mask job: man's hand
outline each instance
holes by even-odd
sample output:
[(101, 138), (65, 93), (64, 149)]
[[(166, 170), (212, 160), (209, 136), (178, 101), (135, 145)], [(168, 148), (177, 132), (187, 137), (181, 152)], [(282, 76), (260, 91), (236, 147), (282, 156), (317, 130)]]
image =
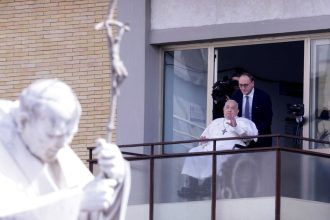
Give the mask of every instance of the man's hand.
[(226, 122), (227, 124), (233, 127), (236, 127), (237, 125), (237, 123), (235, 117), (231, 117), (230, 119), (229, 117), (229, 122)]
[(97, 157), (99, 168), (106, 178), (112, 179), (120, 183), (123, 181), (125, 174), (125, 161), (117, 145), (108, 143), (103, 139), (98, 139), (97, 142), (97, 146), (93, 153)]
[(204, 136), (200, 136), (200, 140), (199, 145), (200, 145), (204, 147), (207, 145), (207, 141), (204, 140), (208, 137)]

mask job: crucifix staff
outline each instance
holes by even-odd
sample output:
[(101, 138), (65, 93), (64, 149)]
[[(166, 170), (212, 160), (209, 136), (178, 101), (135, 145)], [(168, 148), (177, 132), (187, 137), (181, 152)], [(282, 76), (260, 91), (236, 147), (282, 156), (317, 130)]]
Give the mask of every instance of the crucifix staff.
[(120, 57), (120, 46), (123, 35), (125, 31), (129, 31), (130, 29), (128, 25), (119, 21), (114, 18), (114, 12), (117, 5), (117, 0), (113, 0), (110, 4), (108, 17), (106, 20), (99, 23), (94, 28), (98, 30), (106, 28), (108, 38), (110, 55), (110, 59), (112, 62), (110, 69), (110, 77), (112, 81), (112, 89), (110, 97), (111, 101), (111, 108), (109, 118), (109, 122), (107, 128), (108, 132), (107, 141), (110, 142), (112, 141), (112, 134), (115, 129), (115, 116), (117, 105), (117, 99), (119, 95), (119, 88), (120, 86), (128, 75), (127, 70), (123, 62)]
[[(112, 135), (115, 128), (115, 120), (117, 104), (117, 100), (119, 95), (119, 88), (128, 75), (127, 70), (123, 62), (120, 57), (120, 46), (122, 38), (125, 32), (130, 30), (128, 25), (119, 21), (115, 19), (115, 9), (117, 5), (117, 0), (111, 0), (109, 7), (109, 13), (107, 19), (95, 25), (95, 30), (106, 29), (109, 47), (110, 60), (112, 61), (110, 69), (110, 77), (112, 84), (111, 92), (110, 97), (111, 107), (109, 115), (109, 121), (107, 127), (107, 142), (110, 143), (112, 142)], [(126, 179), (125, 183), (121, 186), (123, 191), (123, 197), (120, 203), (127, 204), (129, 192), (130, 184), (130, 172), (129, 165), (127, 165), (126, 172)], [(110, 212), (104, 211), (98, 215), (98, 220), (107, 220), (114, 219), (112, 215), (116, 212)], [(124, 214), (126, 210), (126, 206), (120, 209), (120, 220), (124, 220)], [(104, 173), (102, 173), (103, 178), (110, 178)], [(114, 185), (117, 187), (118, 183), (117, 181)], [(119, 203), (115, 203), (116, 206), (119, 206)], [(116, 209), (119, 207), (112, 207)]]

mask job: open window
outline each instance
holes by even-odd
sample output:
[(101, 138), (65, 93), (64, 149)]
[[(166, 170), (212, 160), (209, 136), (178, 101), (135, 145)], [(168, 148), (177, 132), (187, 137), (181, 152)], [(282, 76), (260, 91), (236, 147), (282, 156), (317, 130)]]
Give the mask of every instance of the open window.
[[(216, 48), (216, 65), (217, 81), (223, 81), (230, 80), (240, 69), (244, 69), (253, 75), (255, 79), (255, 87), (262, 89), (270, 95), (272, 102), (273, 110), (272, 133), (297, 135), (297, 131), (299, 131), (295, 117), (288, 112), (288, 105), (295, 104), (303, 104), (304, 55), (304, 41), (293, 41), (287, 42), (247, 45)], [(298, 147), (296, 142), (286, 144), (294, 145)]]

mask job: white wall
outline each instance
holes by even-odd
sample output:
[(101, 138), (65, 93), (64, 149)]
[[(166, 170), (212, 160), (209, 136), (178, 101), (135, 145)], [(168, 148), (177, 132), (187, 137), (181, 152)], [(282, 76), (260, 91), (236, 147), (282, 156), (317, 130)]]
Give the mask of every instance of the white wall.
[(324, 15), (330, 15), (330, 0), (324, 0), (248, 0), (194, 0), (151, 0), (151, 30), (174, 28), (189, 27), (193, 27), (209, 25), (232, 23), (238, 23), (258, 21), (280, 19), (299, 18)]
[[(228, 199), (226, 200), (217, 200), (216, 219), (227, 220), (271, 220), (275, 219), (275, 197), (260, 197), (258, 198)], [(155, 219), (160, 220), (189, 220), (210, 219), (211, 213), (211, 207), (210, 200), (204, 201), (183, 202), (177, 203), (163, 203), (155, 204), (154, 211)], [(328, 220), (330, 215), (330, 204), (325, 203), (291, 198), (283, 197), (281, 199), (281, 220), (309, 220), (313, 219), (322, 220)], [(145, 220), (149, 219), (148, 210), (148, 205), (143, 205), (129, 206), (127, 212), (127, 220)]]
[[(217, 214), (216, 219), (227, 220), (271, 220), (275, 219), (275, 202), (274, 197), (260, 197), (260, 198), (217, 200), (217, 206), (216, 210)], [(154, 219), (161, 220), (190, 220), (211, 219), (211, 200), (206, 200), (204, 201), (194, 201), (174, 203), (159, 203), (154, 205)], [(148, 205), (140, 205), (138, 206), (129, 206), (128, 208), (126, 220), (148, 220)]]
[(302, 220), (309, 220), (313, 219), (322, 220), (328, 220), (330, 215), (330, 207), (329, 203), (326, 203), (314, 201), (300, 200), (302, 199), (287, 198), (285, 197), (281, 199), (281, 220), (293, 220), (297, 219)]

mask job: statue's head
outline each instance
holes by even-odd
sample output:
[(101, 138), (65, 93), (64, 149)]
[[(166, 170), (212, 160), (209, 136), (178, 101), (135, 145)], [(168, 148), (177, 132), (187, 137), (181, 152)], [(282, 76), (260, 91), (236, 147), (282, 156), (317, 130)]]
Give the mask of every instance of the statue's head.
[(16, 120), (18, 131), (24, 143), (31, 153), (43, 162), (50, 162), (54, 160), (59, 149), (67, 145), (71, 142), (74, 135), (78, 129), (78, 125), (81, 113), (81, 106), (76, 96), (68, 85), (56, 79), (52, 79), (50, 80), (39, 80), (33, 83), (21, 93), (19, 101), (19, 107), (16, 116)]

